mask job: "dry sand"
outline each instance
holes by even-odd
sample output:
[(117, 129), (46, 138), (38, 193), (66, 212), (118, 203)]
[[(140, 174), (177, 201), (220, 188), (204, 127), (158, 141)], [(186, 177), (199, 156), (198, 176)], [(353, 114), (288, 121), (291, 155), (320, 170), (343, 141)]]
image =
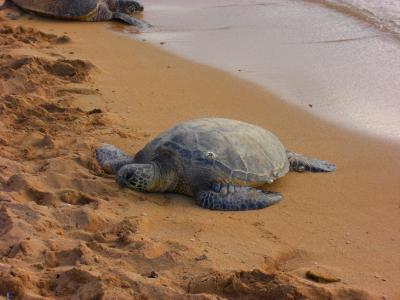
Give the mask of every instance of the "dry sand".
[[(132, 41), (107, 30), (108, 24), (82, 24), (23, 17), (14, 22), (2, 21), (0, 25), (0, 243), (0, 296), (20, 299), (308, 299), (400, 299), (400, 217), (400, 164), (399, 145), (354, 134), (335, 127), (289, 105), (258, 87), (221, 72), (170, 55), (141, 42)], [(113, 178), (104, 174), (93, 159), (93, 148), (101, 142), (112, 143), (133, 154), (161, 130), (177, 122), (203, 116), (222, 116), (251, 122), (272, 130), (289, 149), (335, 162), (339, 170), (330, 174), (289, 174), (269, 188), (284, 193), (284, 200), (278, 205), (262, 210), (236, 213), (208, 211), (198, 207), (187, 197), (169, 194), (145, 194), (119, 188)]]

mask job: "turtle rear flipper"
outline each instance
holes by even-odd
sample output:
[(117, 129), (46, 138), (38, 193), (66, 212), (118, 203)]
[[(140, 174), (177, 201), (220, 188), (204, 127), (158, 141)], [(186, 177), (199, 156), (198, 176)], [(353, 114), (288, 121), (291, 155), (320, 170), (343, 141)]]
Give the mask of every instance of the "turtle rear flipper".
[(296, 153), (287, 151), (287, 155), (290, 163), (290, 169), (291, 171), (302, 172), (331, 172), (336, 170), (336, 165), (326, 161), (307, 157), (301, 154)]
[(121, 21), (130, 25), (135, 26), (143, 30), (151, 28), (152, 26), (146, 22), (145, 22), (127, 14), (118, 12), (113, 12), (112, 15), (112, 19)]
[(213, 210), (236, 211), (251, 210), (264, 208), (272, 205), (280, 201), (282, 197), (281, 193), (267, 192), (249, 187), (245, 187), (229, 185), (214, 184), (212, 190), (203, 190), (196, 193), (196, 203), (201, 207)]

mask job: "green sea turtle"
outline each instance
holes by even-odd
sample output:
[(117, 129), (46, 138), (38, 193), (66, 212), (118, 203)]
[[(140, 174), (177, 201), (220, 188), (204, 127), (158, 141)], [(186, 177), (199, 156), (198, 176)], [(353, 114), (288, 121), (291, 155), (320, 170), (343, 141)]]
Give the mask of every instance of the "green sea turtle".
[(256, 188), (272, 182), (286, 174), (289, 170), (293, 171), (330, 172), (336, 169), (335, 165), (325, 161), (306, 157), (300, 154), (287, 151), (276, 136), (264, 129), (254, 125), (234, 120), (218, 118), (203, 118), (179, 124), (172, 128), (160, 134), (135, 155), (131, 158), (114, 146), (106, 144), (96, 149), (96, 157), (99, 164), (108, 172), (117, 174), (117, 181), (121, 186), (147, 192), (175, 192), (194, 197), (197, 204), (204, 208), (215, 210), (246, 210), (263, 208), (278, 202), (282, 197), (280, 193), (264, 191)]
[(84, 21), (105, 21), (115, 19), (120, 20), (129, 24), (137, 26), (141, 28), (149, 26), (148, 24), (133, 17), (131, 14), (136, 11), (143, 11), (143, 6), (137, 2), (132, 0), (11, 0), (14, 4), (26, 11), (34, 13), (39, 15), (57, 18)]

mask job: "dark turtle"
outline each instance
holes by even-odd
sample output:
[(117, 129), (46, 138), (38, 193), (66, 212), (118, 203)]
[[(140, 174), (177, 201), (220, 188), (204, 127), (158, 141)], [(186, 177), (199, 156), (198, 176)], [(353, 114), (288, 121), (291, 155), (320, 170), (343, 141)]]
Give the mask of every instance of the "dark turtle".
[(239, 121), (217, 118), (205, 118), (179, 124), (157, 136), (133, 157), (126, 156), (122, 151), (111, 145), (103, 145), (96, 150), (97, 161), (108, 173), (117, 173), (117, 181), (121, 186), (148, 192), (176, 192), (194, 197), (197, 204), (205, 208), (216, 210), (246, 210), (263, 208), (276, 203), (282, 198), (280, 193), (263, 191), (255, 188), (270, 183), (286, 174), (289, 170), (293, 171), (330, 172), (336, 169), (334, 164), (287, 151), (275, 135), (260, 127)]
[(136, 11), (143, 11), (143, 6), (137, 2), (132, 0), (13, 0), (11, 1), (24, 10), (30, 12), (40, 15), (57, 18), (84, 21), (105, 21), (114, 19), (121, 20), (131, 25), (134, 25), (142, 28), (147, 26), (146, 23), (131, 16), (132, 13)]

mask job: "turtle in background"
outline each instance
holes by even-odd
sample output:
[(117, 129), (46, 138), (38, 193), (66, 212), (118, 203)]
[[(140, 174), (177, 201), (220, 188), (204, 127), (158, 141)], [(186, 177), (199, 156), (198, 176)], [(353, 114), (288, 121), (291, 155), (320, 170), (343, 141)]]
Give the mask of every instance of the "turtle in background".
[(141, 28), (146, 28), (150, 26), (147, 23), (132, 16), (132, 13), (139, 11), (143, 11), (143, 6), (138, 2), (131, 0), (12, 0), (12, 2), (25, 11), (43, 16), (80, 21), (98, 21), (119, 20), (134, 26)]
[(270, 184), (290, 171), (305, 172), (330, 172), (336, 169), (335, 165), (326, 161), (307, 157), (286, 150), (277, 137), (270, 132), (260, 127), (239, 121), (219, 118), (204, 118), (179, 124), (172, 128), (160, 134), (135, 155), (130, 157), (114, 146), (105, 144), (96, 149), (96, 157), (99, 164), (106, 172), (116, 174), (117, 181), (121, 186), (144, 192), (174, 192), (194, 197), (196, 203), (202, 207), (213, 210), (225, 210), (229, 211), (259, 209), (277, 203), (282, 197), (280, 193), (264, 191), (256, 188), (266, 184)]

